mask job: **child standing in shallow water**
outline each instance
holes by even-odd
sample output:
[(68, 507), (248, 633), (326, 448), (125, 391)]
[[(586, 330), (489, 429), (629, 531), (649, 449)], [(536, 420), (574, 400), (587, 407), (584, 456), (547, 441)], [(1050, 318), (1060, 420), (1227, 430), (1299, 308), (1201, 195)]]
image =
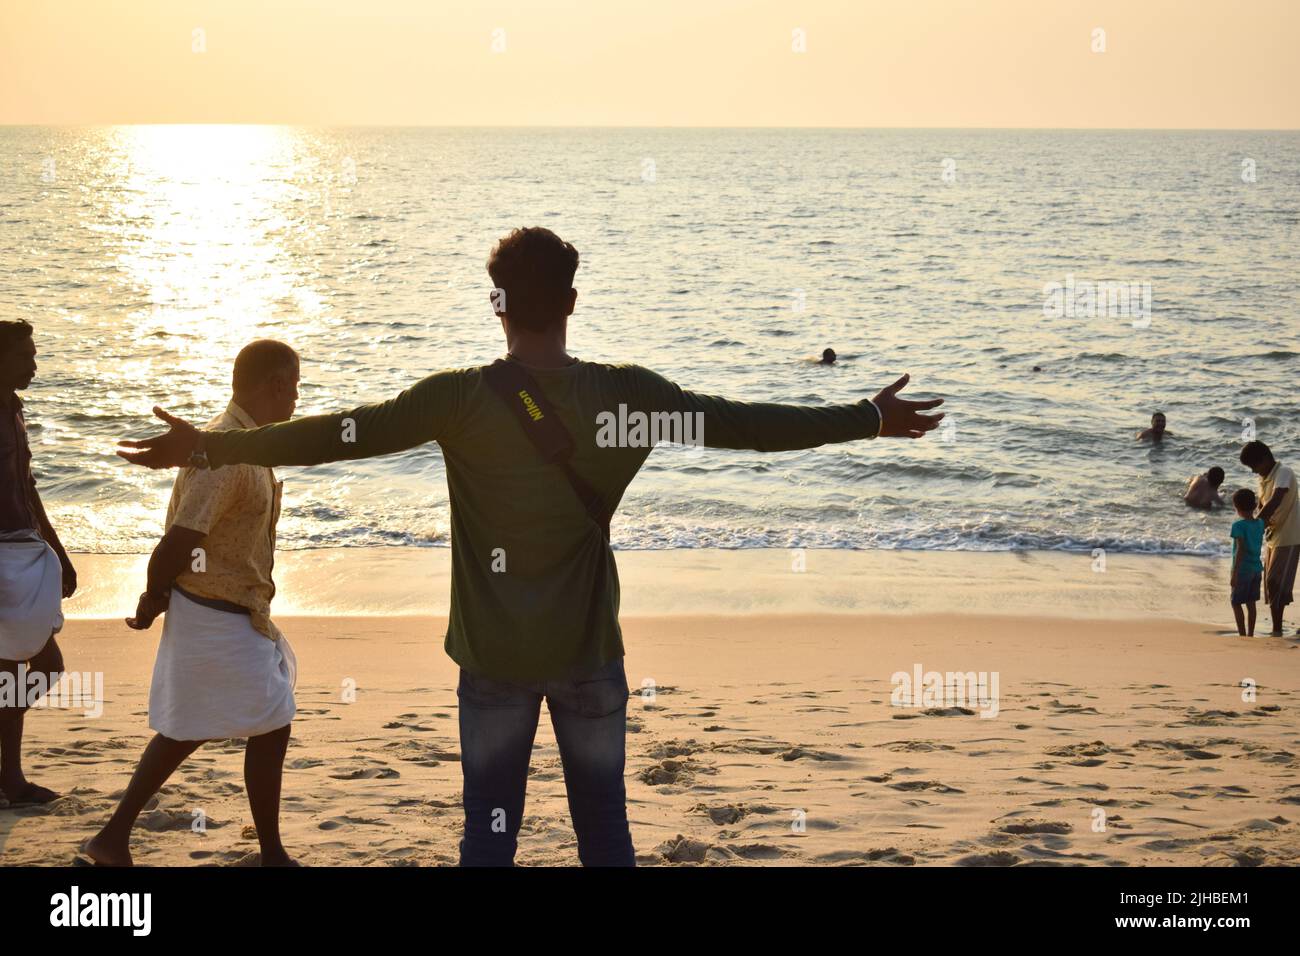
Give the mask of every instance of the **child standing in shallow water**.
[(1233, 540), (1232, 567), (1230, 581), (1232, 589), (1231, 601), (1239, 635), (1254, 636), (1256, 617), (1256, 605), (1260, 597), (1260, 587), (1263, 565), (1260, 557), (1265, 524), (1255, 516), (1256, 496), (1250, 489), (1242, 488), (1233, 493), (1232, 503), (1239, 517), (1232, 525), (1230, 533)]

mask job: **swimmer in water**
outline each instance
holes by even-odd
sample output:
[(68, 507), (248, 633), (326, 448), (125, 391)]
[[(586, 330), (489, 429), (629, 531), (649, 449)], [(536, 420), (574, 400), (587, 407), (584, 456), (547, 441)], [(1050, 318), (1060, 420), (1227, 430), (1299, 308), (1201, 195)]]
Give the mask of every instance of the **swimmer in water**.
[(1214, 466), (1205, 473), (1191, 478), (1185, 491), (1184, 500), (1189, 507), (1209, 510), (1215, 507), (1223, 507), (1225, 503), (1218, 490), (1226, 477), (1222, 468)]
[(1139, 432), (1135, 438), (1139, 441), (1148, 441), (1157, 444), (1161, 443), (1166, 433), (1166, 417), (1164, 413), (1158, 411), (1153, 414), (1150, 427)]

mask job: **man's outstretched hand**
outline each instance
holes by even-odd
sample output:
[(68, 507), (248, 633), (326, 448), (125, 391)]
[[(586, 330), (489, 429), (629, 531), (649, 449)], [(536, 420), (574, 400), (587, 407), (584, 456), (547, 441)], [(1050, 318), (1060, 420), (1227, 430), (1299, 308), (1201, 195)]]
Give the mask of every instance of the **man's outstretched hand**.
[[(171, 415), (156, 405), (152, 413), (170, 426), (168, 432), (155, 437), (138, 440), (119, 440), (118, 455), (127, 461), (153, 469), (183, 467), (189, 464), (191, 455), (201, 448), (201, 432), (183, 419)], [(138, 449), (133, 452), (122, 449)]]
[(923, 401), (915, 401), (899, 398), (898, 394), (909, 382), (910, 374), (904, 374), (901, 378), (878, 393), (873, 400), (880, 413), (881, 419), (880, 437), (901, 437), (918, 438), (937, 427), (945, 414), (930, 415), (920, 414), (924, 410), (935, 408), (944, 402), (942, 398)]

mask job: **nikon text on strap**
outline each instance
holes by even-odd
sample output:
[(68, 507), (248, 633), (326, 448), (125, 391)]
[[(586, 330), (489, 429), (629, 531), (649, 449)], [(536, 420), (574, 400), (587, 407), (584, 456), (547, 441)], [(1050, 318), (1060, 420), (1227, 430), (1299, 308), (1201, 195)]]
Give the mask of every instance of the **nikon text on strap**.
[(600, 529), (605, 540), (609, 540), (610, 517), (598, 492), (572, 468), (570, 460), (575, 450), (573, 438), (562, 422), (548, 407), (540, 387), (528, 372), (517, 364), (500, 359), (483, 369), (485, 380), (512, 411), (524, 432), (544, 460), (559, 467), (587, 513)]

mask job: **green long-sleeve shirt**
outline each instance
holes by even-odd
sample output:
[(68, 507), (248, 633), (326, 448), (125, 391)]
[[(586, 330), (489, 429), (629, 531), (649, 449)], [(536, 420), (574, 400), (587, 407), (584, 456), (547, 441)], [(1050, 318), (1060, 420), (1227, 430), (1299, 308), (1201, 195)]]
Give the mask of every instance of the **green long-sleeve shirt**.
[[(582, 676), (624, 653), (618, 619), (619, 588), (614, 555), (559, 468), (542, 460), (511, 410), (486, 382), (481, 367), (436, 372), (389, 400), (341, 413), (311, 416), (258, 428), (209, 432), (205, 446), (212, 467), (233, 464), (305, 466), (391, 454), (437, 440), (446, 464), (451, 523), (452, 585), (446, 651), (453, 660), (472, 672), (503, 680), (528, 681)], [(556, 370), (524, 366), (542, 388), (546, 402), (577, 443), (571, 466), (600, 493), (611, 515), (652, 448), (637, 431), (637, 413), (690, 415), (689, 444), (776, 452), (877, 436), (880, 414), (870, 401), (822, 407), (740, 402), (689, 392), (642, 366), (578, 362)], [(594, 597), (601, 562), (605, 565), (603, 593)], [(588, 608), (595, 599), (598, 612), (588, 634)], [(660, 430), (661, 441), (681, 440)]]

